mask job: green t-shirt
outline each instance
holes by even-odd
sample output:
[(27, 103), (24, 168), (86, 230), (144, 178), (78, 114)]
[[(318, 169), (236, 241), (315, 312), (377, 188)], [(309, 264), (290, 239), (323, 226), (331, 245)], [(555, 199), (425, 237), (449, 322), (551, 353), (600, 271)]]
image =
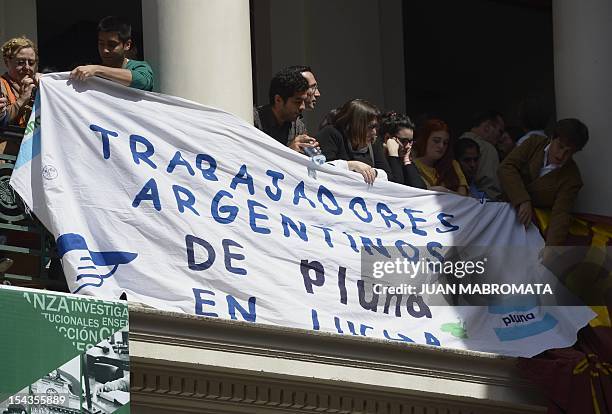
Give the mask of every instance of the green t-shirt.
[(127, 64), (124, 67), (132, 72), (132, 80), (130, 84), (130, 87), (137, 89), (149, 91), (153, 91), (154, 81), (154, 77), (152, 69), (148, 63), (144, 61), (128, 60)]

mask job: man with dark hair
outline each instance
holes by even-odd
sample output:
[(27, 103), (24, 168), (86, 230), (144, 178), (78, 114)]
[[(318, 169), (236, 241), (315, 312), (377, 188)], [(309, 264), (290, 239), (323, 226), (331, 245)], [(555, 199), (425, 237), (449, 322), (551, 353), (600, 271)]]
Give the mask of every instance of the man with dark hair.
[(489, 110), (478, 114), (474, 117), (471, 130), (463, 134), (459, 139), (470, 138), (478, 144), (480, 152), (480, 157), (478, 169), (475, 179), (475, 183), (478, 188), (485, 192), (488, 198), (492, 200), (497, 200), (501, 195), (501, 190), (497, 176), (497, 171), (499, 164), (499, 158), (496, 147), (501, 138), (504, 131), (504, 121), (501, 113), (493, 110)]
[(551, 112), (548, 107), (544, 104), (540, 98), (534, 97), (529, 97), (520, 102), (518, 109), (518, 115), (520, 122), (520, 126), (524, 134), (518, 140), (516, 145), (519, 145), (532, 135), (537, 135), (546, 136), (545, 129), (550, 118)]
[(510, 202), (517, 210), (517, 216), (520, 222), (527, 227), (532, 220), (532, 207), (552, 209), (546, 236), (546, 244), (550, 246), (561, 245), (566, 239), (570, 223), (570, 212), (579, 191), (583, 184), (578, 167), (572, 158), (573, 154), (582, 149), (588, 141), (588, 128), (578, 119), (564, 119), (557, 122), (550, 139), (544, 136), (533, 135), (511, 152), (501, 164), (498, 172), (502, 187)]
[(298, 65), (294, 66), (291, 66), (286, 69), (293, 70), (301, 74), (305, 78), (308, 83), (308, 93), (306, 101), (306, 110), (314, 110), (317, 99), (321, 96), (318, 84), (311, 67), (304, 65)]
[(254, 108), (254, 126), (261, 130), (279, 142), (299, 152), (303, 152), (303, 148), (316, 145), (316, 140), (306, 135), (306, 129), (304, 124), (299, 118), (305, 108), (308, 92), (308, 81), (298, 72), (288, 68), (280, 71), (271, 80), (269, 92), (269, 104)]
[(76, 67), (70, 74), (71, 79), (85, 80), (93, 76), (99, 76), (133, 88), (150, 91), (153, 89), (154, 79), (153, 72), (148, 62), (128, 59), (129, 52), (132, 46), (131, 31), (131, 26), (121, 19), (113, 16), (107, 16), (100, 21), (98, 27), (98, 51), (103, 65), (88, 65)]
[(478, 144), (473, 140), (469, 138), (464, 138), (456, 142), (455, 149), (455, 158), (459, 163), (468, 184), (468, 194), (472, 197), (482, 200), (486, 197), (485, 193), (478, 188), (475, 183), (475, 179), (478, 168), (480, 156), (480, 150)]

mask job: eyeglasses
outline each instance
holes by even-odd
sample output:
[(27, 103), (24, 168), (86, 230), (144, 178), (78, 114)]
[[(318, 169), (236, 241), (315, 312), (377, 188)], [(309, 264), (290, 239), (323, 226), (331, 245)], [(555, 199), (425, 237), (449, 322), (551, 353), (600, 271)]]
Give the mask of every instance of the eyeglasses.
[(479, 157), (465, 157), (460, 160), (463, 162), (477, 162), (479, 161)]
[(401, 144), (402, 143), (404, 145), (409, 145), (413, 144), (414, 140), (413, 138), (407, 138), (397, 137)]
[(309, 85), (308, 89), (308, 93), (315, 93), (317, 92), (319, 87), (317, 83), (313, 84), (315, 85)]
[(18, 67), (23, 66), (24, 66), (27, 64), (31, 67), (33, 67), (37, 62), (36, 60), (30, 59), (17, 59), (15, 62)]

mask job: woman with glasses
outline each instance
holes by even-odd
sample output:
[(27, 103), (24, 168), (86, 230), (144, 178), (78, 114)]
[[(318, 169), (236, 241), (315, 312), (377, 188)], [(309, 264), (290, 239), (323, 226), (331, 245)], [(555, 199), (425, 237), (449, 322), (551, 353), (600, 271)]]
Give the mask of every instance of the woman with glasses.
[(349, 170), (361, 173), (366, 183), (371, 184), (378, 178), (383, 175), (390, 180), (395, 180), (382, 146), (382, 141), (377, 139), (378, 120), (380, 113), (377, 107), (361, 98), (347, 101), (334, 116), (330, 124), (324, 127), (317, 133), (316, 138), (320, 145), (321, 152), (325, 155), (327, 161), (346, 160)]
[(455, 193), (466, 196), (468, 195), (468, 186), (464, 175), (458, 162), (453, 159), (452, 151), (449, 150), (450, 132), (448, 126), (444, 121), (437, 119), (428, 119), (416, 128), (415, 133), (415, 142), (412, 148), (414, 162), (421, 176), (427, 185), (427, 188), (431, 190)]
[[(384, 142), (385, 152), (389, 163), (396, 181), (409, 186), (423, 189), (427, 188), (425, 183), (420, 176), (411, 158), (411, 149), (413, 142), (414, 125), (408, 116), (394, 112), (387, 112), (381, 116), (380, 135)], [(402, 179), (397, 178), (402, 177)]]
[(11, 39), (2, 46), (2, 53), (7, 72), (0, 77), (0, 92), (2, 97), (6, 98), (7, 104), (5, 109), (8, 123), (22, 127), (25, 127), (32, 109), (36, 88), (38, 81), (37, 67), (38, 61), (38, 53), (36, 47), (32, 41), (24, 37)]

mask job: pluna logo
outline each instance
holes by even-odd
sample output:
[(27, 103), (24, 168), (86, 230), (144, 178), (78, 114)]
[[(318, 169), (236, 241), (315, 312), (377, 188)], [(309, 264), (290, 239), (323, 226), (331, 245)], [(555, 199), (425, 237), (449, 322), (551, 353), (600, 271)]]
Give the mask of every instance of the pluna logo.
[(500, 321), (503, 327), (494, 328), (495, 333), (500, 341), (512, 341), (538, 335), (550, 330), (557, 326), (558, 320), (547, 312), (540, 317), (538, 317), (537, 307), (532, 305), (524, 306), (489, 306), (489, 314), (502, 315)]
[(74, 262), (78, 263), (75, 281), (81, 283), (77, 289), (73, 293), (77, 293), (83, 288), (88, 286), (101, 287), (104, 281), (114, 275), (120, 265), (131, 263), (139, 254), (123, 251), (112, 251), (98, 252), (89, 250), (86, 240), (80, 234), (72, 233), (67, 233), (60, 236), (57, 240), (57, 247), (59, 256), (63, 259), (64, 263), (67, 255), (72, 255), (70, 263)]

